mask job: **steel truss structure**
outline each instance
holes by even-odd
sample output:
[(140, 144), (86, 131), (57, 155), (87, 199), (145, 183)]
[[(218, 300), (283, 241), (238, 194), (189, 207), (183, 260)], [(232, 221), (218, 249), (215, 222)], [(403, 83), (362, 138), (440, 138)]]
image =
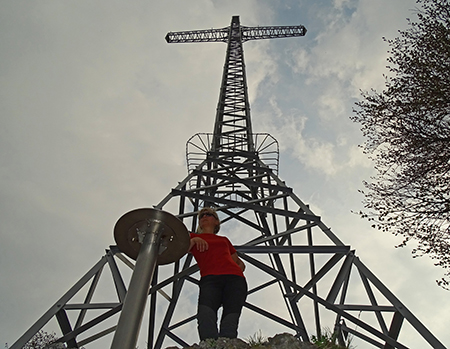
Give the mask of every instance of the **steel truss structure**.
[[(154, 208), (174, 211), (191, 231), (197, 230), (196, 214), (204, 206), (216, 207), (221, 219), (221, 233), (236, 236), (240, 243), (236, 247), (240, 257), (247, 265), (246, 273), (250, 286), (244, 312), (256, 314), (293, 332), (303, 341), (309, 341), (311, 335), (320, 336), (325, 321), (330, 321), (340, 343), (350, 334), (376, 348), (408, 348), (398, 340), (403, 325), (408, 322), (432, 348), (445, 348), (439, 341), (388, 289), (360, 260), (350, 246), (344, 244), (278, 176), (278, 143), (269, 134), (253, 134), (252, 129), (242, 44), (246, 40), (304, 35), (307, 31), (303, 26), (289, 27), (262, 27), (252, 28), (240, 26), (239, 17), (235, 16), (228, 28), (212, 30), (169, 33), (166, 38), (168, 42), (227, 42), (227, 50), (213, 134), (196, 134), (187, 143), (188, 175)], [(10, 349), (19, 349), (51, 319), (56, 319), (63, 335), (57, 341), (66, 343), (70, 347), (82, 347), (114, 331), (116, 326), (105, 327), (101, 325), (120, 312), (127, 289), (117, 259), (133, 270), (133, 263), (122, 254), (116, 246), (111, 246), (104, 257), (35, 323)], [(188, 346), (181, 330), (186, 326), (195, 333), (196, 308), (192, 306), (190, 315), (186, 316), (179, 309), (187, 288), (199, 283), (198, 267), (189, 254), (170, 266), (158, 267), (149, 295), (148, 348), (161, 348), (167, 338), (183, 346)], [(97, 302), (94, 297), (102, 270), (108, 264), (118, 298), (110, 302)], [(83, 292), (85, 300), (75, 303), (74, 296)], [(258, 302), (264, 292), (269, 292), (271, 299)], [(72, 319), (69, 313), (77, 315)]]

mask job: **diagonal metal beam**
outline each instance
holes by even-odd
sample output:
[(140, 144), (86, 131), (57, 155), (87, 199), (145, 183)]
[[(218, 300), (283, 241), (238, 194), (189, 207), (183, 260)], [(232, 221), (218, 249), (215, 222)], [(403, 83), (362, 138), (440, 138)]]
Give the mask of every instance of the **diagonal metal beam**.
[[(103, 268), (100, 268), (98, 272), (95, 275), (93, 279), (90, 287), (86, 296), (84, 303), (84, 305), (88, 305), (91, 301), (101, 275)], [(80, 327), (85, 317), (87, 309), (82, 309), (78, 317), (76, 322), (75, 327), (76, 328)], [(65, 310), (66, 309), (68, 309), (66, 304)]]
[(20, 349), (46, 324), (54, 317), (64, 304), (65, 304), (107, 263), (106, 257), (102, 257), (102, 259), (96, 264), (65, 294), (27, 331), (9, 348), (12, 349)]
[(357, 267), (375, 286), (396, 308), (401, 315), (413, 326), (432, 347), (434, 349), (445, 349), (444, 345), (407, 309), (407, 307), (402, 304), (399, 299), (395, 297), (383, 283), (363, 264), (357, 256), (354, 260), (354, 262)]
[[(378, 306), (378, 304), (375, 296), (366, 276), (359, 270), (357, 271), (359, 271), (362, 282), (366, 291), (367, 296), (368, 296), (372, 306)], [(388, 334), (388, 331), (387, 326), (381, 313), (381, 312), (376, 310), (375, 313), (376, 316), (381, 329), (382, 329), (384, 333)]]
[(250, 303), (246, 302), (243, 306), (259, 314), (276, 322), (294, 330), (298, 333), (301, 333), (302, 329), (298, 326), (288, 321), (265, 310)]
[(296, 217), (302, 219), (313, 221), (320, 221), (320, 217), (315, 215), (299, 213), (300, 212), (287, 211), (271, 207), (266, 206), (254, 205), (262, 200), (255, 200), (251, 202), (237, 202), (235, 201), (217, 197), (211, 197), (207, 195), (198, 194), (194, 193), (187, 193), (176, 189), (172, 189), (172, 194), (175, 196), (185, 196), (202, 200), (207, 201), (211, 201), (222, 204), (227, 205), (231, 207), (238, 207), (247, 208), (257, 212), (268, 213), (272, 213), (277, 214), (281, 216)]
[(348, 278), (353, 262), (354, 256), (354, 252), (352, 252), (347, 254), (346, 258), (331, 288), (327, 297), (326, 298), (327, 302), (334, 303), (339, 291), (340, 291), (342, 285)]
[[(339, 253), (337, 253), (328, 260), (323, 266), (313, 277), (308, 283), (303, 286), (304, 289), (307, 290), (311, 289), (340, 261), (344, 255)], [(300, 299), (303, 295), (303, 293), (298, 293), (296, 297), (295, 295), (294, 301), (299, 301)]]
[[(404, 318), (400, 313), (396, 311), (394, 314), (389, 331), (389, 336), (393, 338), (397, 339), (400, 333), (401, 328)], [(384, 347), (384, 349), (394, 349), (392, 346), (386, 343)]]
[[(62, 309), (56, 313), (56, 318), (63, 334), (66, 335), (72, 332), (72, 327), (68, 318), (66, 311)], [(66, 341), (68, 347), (73, 348), (78, 348), (78, 345), (74, 337)]]
[(122, 303), (114, 308), (102, 314), (91, 320), (83, 325), (60, 338), (55, 343), (62, 343), (67, 342), (75, 338), (79, 335), (91, 329), (102, 322), (110, 318), (122, 310)]
[(113, 278), (114, 283), (119, 300), (122, 302), (124, 301), (127, 290), (124, 282), (122, 278), (119, 270), (112, 253), (107, 253), (106, 256)]
[[(306, 290), (302, 287), (285, 278), (285, 276), (279, 273), (279, 272), (263, 263), (247, 255), (240, 256), (249, 263), (260, 269), (275, 278), (282, 280), (287, 283), (289, 283), (291, 287), (297, 291), (302, 293), (309, 298), (315, 300), (320, 304), (326, 308), (332, 311), (363, 329), (368, 332), (375, 336), (400, 349), (408, 349), (407, 347), (386, 335), (365, 322), (344, 311), (337, 306), (328, 302), (324, 299)], [(446, 349), (443, 347), (439, 347), (439, 349)]]

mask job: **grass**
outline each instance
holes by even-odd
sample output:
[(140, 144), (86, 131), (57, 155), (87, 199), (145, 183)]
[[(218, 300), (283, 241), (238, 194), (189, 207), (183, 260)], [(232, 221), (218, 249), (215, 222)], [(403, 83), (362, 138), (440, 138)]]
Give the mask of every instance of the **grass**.
[(332, 332), (332, 331), (327, 328), (326, 327), (323, 331), (323, 332), (319, 338), (315, 336), (311, 336), (311, 342), (321, 349), (340, 349), (345, 348), (349, 349), (353, 349), (356, 347), (351, 346), (351, 344), (352, 338), (347, 338), (344, 346), (342, 346), (338, 344), (336, 344), (337, 340), (337, 334)]
[(264, 336), (263, 335), (261, 330), (260, 330), (253, 335), (249, 336), (246, 340), (250, 347), (252, 348), (256, 348), (264, 346), (265, 343), (267, 343), (267, 338)]

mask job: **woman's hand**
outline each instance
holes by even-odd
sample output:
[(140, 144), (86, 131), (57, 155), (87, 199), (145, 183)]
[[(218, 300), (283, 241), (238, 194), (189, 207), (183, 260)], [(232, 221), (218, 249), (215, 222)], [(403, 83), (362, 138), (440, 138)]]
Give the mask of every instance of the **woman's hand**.
[(193, 247), (195, 245), (198, 251), (201, 252), (208, 250), (209, 246), (207, 242), (201, 238), (199, 237), (192, 237), (190, 241), (190, 245), (189, 252)]

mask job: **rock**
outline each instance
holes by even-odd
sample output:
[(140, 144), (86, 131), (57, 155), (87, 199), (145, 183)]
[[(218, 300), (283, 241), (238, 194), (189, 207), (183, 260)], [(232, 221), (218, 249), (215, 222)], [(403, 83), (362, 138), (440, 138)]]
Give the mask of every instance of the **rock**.
[[(284, 333), (282, 334), (278, 334), (273, 337), (268, 339), (267, 342), (252, 346), (240, 339), (218, 338), (217, 340), (209, 339), (182, 349), (251, 349), (255, 348), (266, 349), (318, 349), (315, 345), (310, 343), (302, 342), (291, 334)], [(165, 349), (181, 349), (175, 346), (168, 347)]]
[(282, 334), (278, 334), (271, 338), (270, 337), (265, 345), (264, 343), (264, 348), (271, 349), (316, 349), (317, 347), (310, 343), (302, 342), (297, 338), (291, 334), (285, 333)]
[[(233, 339), (225, 338), (219, 338), (216, 340), (212, 339), (208, 339), (192, 346), (183, 348), (184, 349), (248, 349), (251, 347), (247, 343), (242, 340), (237, 338)], [(167, 348), (168, 349), (178, 349), (180, 348), (174, 347)]]

